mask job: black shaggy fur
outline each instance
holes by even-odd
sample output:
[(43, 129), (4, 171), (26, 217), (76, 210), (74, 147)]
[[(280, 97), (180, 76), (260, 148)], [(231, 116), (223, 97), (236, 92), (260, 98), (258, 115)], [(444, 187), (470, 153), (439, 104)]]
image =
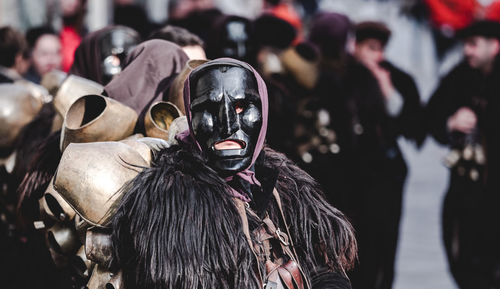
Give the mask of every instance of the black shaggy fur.
[[(122, 268), (127, 288), (175, 288), (188, 289), (211, 288), (260, 288), (255, 268), (255, 259), (242, 230), (241, 220), (225, 182), (214, 170), (207, 166), (205, 158), (200, 154), (176, 146), (162, 151), (157, 155), (151, 168), (146, 168), (130, 183), (124, 188), (124, 193), (113, 219), (114, 266)], [(342, 273), (353, 264), (356, 253), (356, 244), (351, 226), (340, 212), (327, 204), (323, 199), (317, 185), (311, 177), (287, 160), (284, 156), (266, 148), (259, 162), (255, 165), (256, 173), (270, 169), (278, 173), (276, 185), (281, 197), (284, 210), (302, 267), (313, 284), (334, 284), (324, 279), (344, 280), (337, 284), (348, 284)], [(276, 203), (272, 198), (268, 198), (267, 210), (274, 223), (283, 227)], [(317, 286), (314, 288), (350, 288), (350, 286), (329, 287)]]
[(52, 103), (44, 105), (36, 117), (22, 129), (19, 137), (16, 142), (15, 149), (16, 147), (16, 157), (14, 171), (13, 171), (9, 186), (9, 193), (15, 195), (13, 196), (18, 197), (15, 193), (32, 163), (34, 158), (36, 157), (39, 152), (39, 147), (47, 138), (51, 133), (51, 129), (54, 116), (56, 113)]
[(55, 174), (62, 154), (59, 148), (60, 138), (61, 133), (58, 131), (53, 133), (40, 142), (35, 149), (35, 153), (29, 165), (26, 173), (22, 181), (17, 190), (17, 193), (19, 197), (18, 206), (19, 213), (23, 219), (30, 221), (37, 217), (38, 210), (38, 199), (40, 199), (47, 188), (53, 175)]

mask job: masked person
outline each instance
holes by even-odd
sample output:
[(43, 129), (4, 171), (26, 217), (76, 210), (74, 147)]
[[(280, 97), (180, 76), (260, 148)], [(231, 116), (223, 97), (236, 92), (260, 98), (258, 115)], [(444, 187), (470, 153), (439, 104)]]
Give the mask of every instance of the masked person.
[(134, 30), (124, 26), (109, 26), (96, 31), (86, 36), (82, 41), (76, 50), (74, 57), (74, 61), (69, 73), (77, 75), (91, 80), (103, 85), (108, 83), (123, 70), (127, 55), (140, 43), (140, 35)]
[(236, 60), (225, 58), (207, 62), (191, 72), (185, 83), (184, 101), (189, 130), (177, 135), (179, 144), (157, 152), (150, 168), (146, 168), (125, 187), (112, 222), (114, 255), (114, 266), (122, 269), (125, 286), (132, 288), (282, 288), (280, 282), (291, 288), (351, 288), (344, 274), (354, 261), (356, 248), (352, 229), (342, 214), (324, 201), (314, 180), (279, 153), (264, 147), (268, 114), (267, 91), (264, 82), (250, 65)]
[(500, 142), (498, 131), (499, 102), (498, 95), (500, 80), (499, 56), (500, 52), (500, 23), (492, 21), (477, 21), (459, 33), (464, 41), (464, 59), (443, 78), (428, 103), (427, 108), (430, 132), (437, 141), (450, 146), (451, 152), (445, 159), (445, 163), (450, 169), (450, 181), (443, 208), (443, 237), (451, 272), (460, 288), (494, 288), (500, 286), (499, 270), (500, 266), (500, 252), (497, 245), (500, 238), (498, 227), (498, 194), (500, 174), (500, 160), (497, 149)]
[(254, 58), (255, 48), (253, 29), (250, 20), (242, 17), (229, 15), (221, 15), (215, 19), (209, 36), (206, 40), (206, 50), (208, 59), (213, 59), (221, 57), (229, 57), (248, 62)]

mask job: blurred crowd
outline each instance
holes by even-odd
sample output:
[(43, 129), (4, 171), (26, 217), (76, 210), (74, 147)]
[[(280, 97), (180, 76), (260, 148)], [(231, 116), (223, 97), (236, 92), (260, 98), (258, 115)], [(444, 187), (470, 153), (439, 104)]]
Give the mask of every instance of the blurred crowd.
[[(346, 215), (355, 229), (359, 248), (357, 265), (347, 274), (354, 289), (387, 289), (392, 287), (404, 187), (408, 169), (397, 141), (401, 136), (420, 148), (428, 134), (451, 149), (444, 162), (450, 169), (450, 182), (443, 209), (443, 238), (450, 270), (459, 288), (500, 288), (500, 217), (497, 205), (500, 200), (500, 136), (497, 125), (500, 121), (500, 1), (450, 0), (394, 1), (406, 16), (432, 29), (439, 61), (453, 45), (463, 45), (463, 59), (444, 76), (428, 102), (424, 105), (413, 77), (386, 59), (385, 50), (391, 39), (391, 27), (380, 21), (355, 22), (342, 13), (321, 11), (319, 1), (263, 0), (261, 14), (254, 19), (224, 14), (210, 1), (169, 1), (168, 23), (155, 23), (149, 20), (143, 8), (131, 1), (118, 1), (114, 6), (114, 24), (96, 31), (87, 31), (84, 24), (86, 0), (61, 1), (63, 26), (57, 30), (50, 26), (32, 27), (23, 33), (10, 26), (0, 27), (0, 159), (1, 163), (0, 230), (0, 283), (2, 288), (84, 288), (89, 276), (84, 264), (74, 265), (72, 259), (78, 248), (68, 249), (46, 238), (51, 221), (44, 221), (43, 202), (52, 210), (52, 219), (69, 221), (69, 216), (47, 192), (61, 156), (74, 102), (78, 97), (90, 94), (113, 99), (135, 111), (138, 117), (132, 132), (148, 135), (146, 119), (156, 101), (169, 101), (181, 115), (185, 112), (182, 97), (184, 81), (188, 72), (207, 59), (227, 57), (245, 61), (254, 67), (266, 82), (269, 98), (269, 122), (266, 142), (268, 146), (285, 154), (316, 179), (322, 188), (328, 201)], [(111, 136), (118, 125), (113, 122), (99, 140), (121, 140), (129, 135)], [(71, 142), (89, 142), (75, 138)]]

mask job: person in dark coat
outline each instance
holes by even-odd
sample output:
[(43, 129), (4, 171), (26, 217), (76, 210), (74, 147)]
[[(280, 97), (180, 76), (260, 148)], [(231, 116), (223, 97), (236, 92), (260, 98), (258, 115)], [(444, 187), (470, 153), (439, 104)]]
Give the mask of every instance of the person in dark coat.
[(451, 152), (445, 159), (445, 163), (450, 169), (450, 181), (443, 208), (443, 237), (451, 273), (460, 288), (494, 288), (500, 286), (500, 251), (497, 246), (500, 241), (498, 206), (500, 182), (500, 156), (498, 150), (500, 143), (498, 129), (500, 106), (498, 95), (500, 88), (500, 23), (491, 21), (477, 21), (461, 31), (459, 35), (464, 39), (464, 59), (443, 78), (428, 103), (427, 110), (429, 132), (438, 142), (450, 146)]
[(423, 108), (420, 102), (420, 96), (415, 82), (411, 76), (397, 67), (385, 58), (384, 51), (387, 44), (390, 38), (391, 32), (384, 23), (367, 21), (357, 24), (355, 28), (355, 33), (356, 39), (354, 57), (367, 67), (376, 78), (383, 95), (387, 112), (390, 116), (394, 134), (393, 138), (402, 135), (407, 139), (414, 142), (418, 147), (423, 143), (426, 134), (424, 126), (422, 126), (423, 114)]
[[(320, 99), (318, 107), (328, 114), (329, 123), (324, 131), (333, 130), (335, 142), (324, 149), (310, 152), (310, 162), (303, 166), (310, 171), (330, 193), (329, 200), (337, 205), (351, 220), (356, 231), (359, 244), (359, 262), (350, 276), (354, 288), (391, 288), (394, 276), (394, 263), (397, 244), (402, 203), (402, 195), (407, 172), (407, 168), (396, 140), (401, 134), (421, 145), (425, 135), (425, 130), (419, 130), (422, 113), (418, 92), (412, 79), (389, 63), (383, 62), (383, 49), (389, 37), (388, 32), (381, 40), (377, 33), (370, 33), (358, 38), (356, 45), (358, 53), (353, 56), (347, 53), (345, 48), (348, 40), (348, 34), (352, 27), (348, 17), (334, 13), (319, 14), (312, 22), (310, 40), (317, 44), (323, 56), (318, 92)], [(378, 75), (366, 64), (360, 52), (366, 41), (372, 39), (379, 44), (379, 58), (371, 62)], [(391, 97), (396, 99), (394, 104)]]
[[(359, 288), (391, 288), (394, 276), (394, 265), (396, 253), (402, 204), (402, 198), (406, 174), (406, 165), (397, 143), (397, 138), (402, 135), (408, 140), (413, 141), (418, 148), (425, 140), (425, 130), (423, 124), (423, 109), (421, 105), (419, 92), (412, 77), (385, 59), (384, 50), (389, 39), (391, 33), (385, 24), (378, 22), (363, 22), (355, 25), (355, 32), (356, 40), (355, 44), (354, 57), (368, 69), (377, 81), (385, 108), (386, 121), (382, 128), (385, 148), (378, 163), (381, 168), (381, 173), (375, 183), (380, 184), (379, 191), (374, 191), (374, 197), (379, 198), (380, 206), (386, 215), (379, 219), (384, 225), (382, 236), (383, 242), (379, 244), (381, 248), (371, 247), (372, 240), (376, 235), (375, 223), (367, 218), (362, 221), (366, 226), (360, 234), (364, 238), (360, 238), (360, 265), (354, 283), (361, 284)], [(367, 237), (365, 230), (371, 235)], [(365, 196), (365, 201), (371, 198)]]

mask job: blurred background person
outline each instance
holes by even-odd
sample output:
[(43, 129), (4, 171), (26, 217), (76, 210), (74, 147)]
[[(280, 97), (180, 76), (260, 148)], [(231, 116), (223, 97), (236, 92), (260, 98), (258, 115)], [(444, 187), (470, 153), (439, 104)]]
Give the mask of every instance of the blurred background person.
[(160, 26), (156, 24), (149, 19), (144, 7), (132, 0), (114, 0), (113, 19), (114, 24), (126, 26), (132, 28), (138, 32), (142, 39), (146, 39), (151, 32)]
[(209, 36), (206, 42), (206, 47), (207, 57), (210, 59), (214, 59), (222, 57), (228, 57), (233, 58), (247, 62), (253, 62), (251, 61), (255, 56), (255, 47), (253, 27), (251, 21), (246, 18), (234, 15), (221, 15), (215, 19), (210, 29)]
[(84, 17), (86, 13), (86, 6), (87, 0), (59, 0), (60, 9), (61, 9), (63, 25), (60, 34), (62, 49), (62, 68), (65, 72), (69, 71), (74, 59), (74, 54), (76, 49), (80, 43), (85, 32), (84, 23)]
[[(418, 148), (422, 145), (426, 134), (423, 124), (423, 111), (418, 90), (412, 77), (396, 67), (385, 59), (384, 50), (390, 38), (391, 32), (386, 25), (380, 22), (361, 22), (355, 26), (355, 40), (354, 57), (371, 71), (377, 81), (382, 94), (388, 119), (388, 124), (385, 131), (385, 141), (393, 144), (385, 152), (386, 162), (380, 164), (386, 166), (388, 173), (386, 182), (392, 182), (393, 185), (389, 186), (387, 192), (379, 191), (380, 197), (383, 201), (380, 207), (385, 211), (386, 217), (384, 221), (387, 226), (379, 237), (384, 239), (382, 247), (378, 249), (380, 254), (377, 258), (373, 251), (370, 257), (360, 258), (360, 268), (367, 268), (363, 262), (377, 265), (368, 269), (377, 274), (373, 284), (369, 286), (365, 285), (358, 288), (391, 288), (394, 275), (394, 268), (399, 230), (399, 223), (401, 214), (403, 190), (406, 177), (406, 165), (397, 143), (397, 138), (401, 135), (415, 143)], [(361, 279), (364, 274), (361, 269)], [(377, 279), (381, 281), (377, 284)], [(370, 250), (378, 250), (374, 248)], [(366, 261), (370, 258), (374, 259)]]
[(109, 26), (93, 32), (85, 36), (76, 50), (74, 56), (74, 61), (68, 73), (74, 74), (91, 80), (103, 85), (108, 83), (123, 70), (127, 57), (130, 53), (140, 42), (140, 37), (138, 33), (131, 28), (123, 26)]
[(0, 83), (13, 83), (14, 81), (22, 79), (22, 75), (27, 71), (29, 64), (27, 57), (27, 44), (23, 34), (11, 27), (0, 27)]
[(39, 84), (43, 75), (55, 69), (61, 69), (62, 62), (61, 45), (58, 34), (50, 27), (37, 27), (31, 29), (26, 32), (26, 38), (28, 43), (31, 65), (24, 77), (33, 82)]
[(450, 170), (450, 181), (443, 208), (443, 237), (451, 272), (460, 288), (495, 288), (500, 286), (500, 251), (497, 246), (500, 239), (498, 204), (500, 199), (498, 192), (500, 188), (500, 156), (499, 152), (500, 138), (498, 127), (500, 111), (500, 102), (498, 96), (500, 89), (500, 22), (484, 20), (472, 23), (459, 33), (464, 41), (463, 61), (444, 77), (427, 105), (429, 131), (436, 140), (451, 147), (451, 151), (445, 161)]
[(151, 33), (148, 39), (161, 39), (169, 41), (174, 43), (180, 46), (188, 56), (191, 59), (206, 59), (203, 40), (199, 37), (186, 29), (172, 25), (168, 25)]
[(394, 126), (394, 136), (401, 134), (410, 140), (414, 141), (417, 146), (421, 146), (425, 138), (426, 131), (422, 124), (424, 115), (420, 97), (416, 84), (412, 76), (397, 67), (386, 59), (385, 52), (386, 45), (390, 39), (391, 32), (387, 26), (381, 22), (366, 21), (359, 23), (355, 26), (355, 40), (354, 57), (368, 68), (372, 72), (376, 79), (383, 94), (386, 106), (386, 110), (390, 116)]
[[(407, 171), (407, 167), (396, 139), (402, 135), (421, 144), (425, 136), (425, 130), (420, 130), (422, 113), (419, 94), (411, 77), (385, 62), (383, 50), (391, 32), (379, 23), (367, 23), (354, 27), (346, 16), (336, 13), (322, 13), (312, 19), (309, 40), (317, 45), (321, 52), (321, 71), (318, 87), (320, 100), (317, 112), (317, 123), (325, 123), (324, 127), (318, 131), (317, 140), (332, 140), (327, 147), (326, 141), (305, 155), (304, 166), (324, 187), (330, 201), (341, 209), (350, 219), (357, 233), (359, 248), (359, 262), (349, 276), (355, 289), (391, 288), (394, 278), (394, 267), (402, 206), (402, 197)], [(354, 56), (346, 49), (350, 46), (349, 36), (352, 32), (359, 36), (355, 43)]]

